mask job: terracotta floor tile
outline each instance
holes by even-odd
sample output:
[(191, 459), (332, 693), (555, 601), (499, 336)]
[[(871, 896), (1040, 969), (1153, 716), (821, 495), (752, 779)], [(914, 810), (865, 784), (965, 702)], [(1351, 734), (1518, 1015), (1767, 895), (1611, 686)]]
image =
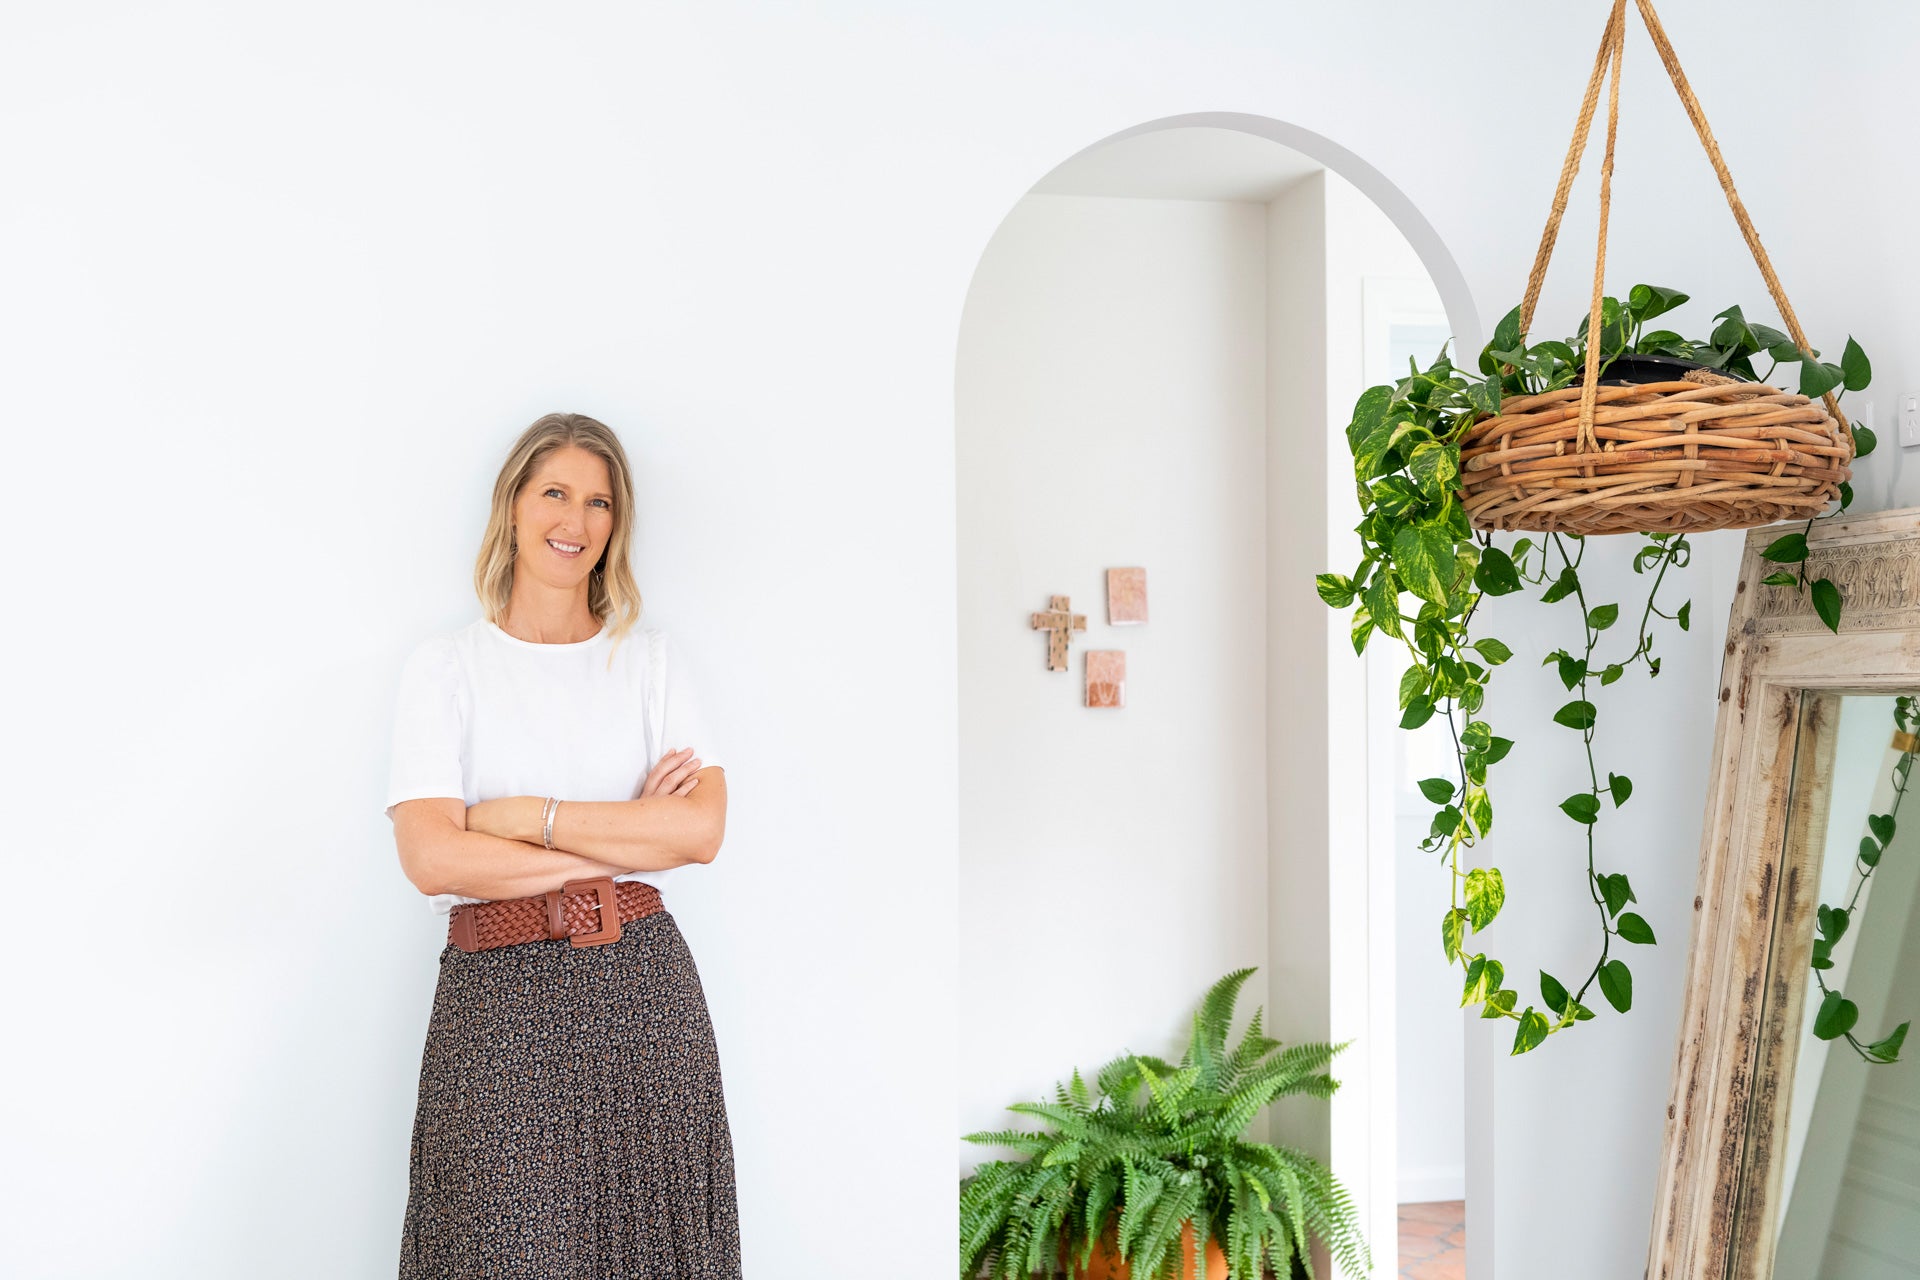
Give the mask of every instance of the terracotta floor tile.
[(1465, 1280), (1465, 1248), (1464, 1203), (1459, 1201), (1400, 1204), (1398, 1213), (1399, 1261), (1398, 1277), (1402, 1280)]
[(1408, 1218), (1454, 1225), (1464, 1222), (1465, 1212), (1464, 1201), (1446, 1201), (1406, 1203), (1399, 1206), (1399, 1215), (1403, 1220)]
[(1435, 1237), (1407, 1231), (1403, 1226), (1398, 1239), (1398, 1252), (1402, 1266), (1409, 1261), (1430, 1258), (1451, 1248)]
[(1455, 1229), (1457, 1224), (1453, 1222), (1439, 1222), (1420, 1219), (1402, 1215), (1399, 1220), (1399, 1228), (1402, 1235), (1417, 1235), (1438, 1238)]

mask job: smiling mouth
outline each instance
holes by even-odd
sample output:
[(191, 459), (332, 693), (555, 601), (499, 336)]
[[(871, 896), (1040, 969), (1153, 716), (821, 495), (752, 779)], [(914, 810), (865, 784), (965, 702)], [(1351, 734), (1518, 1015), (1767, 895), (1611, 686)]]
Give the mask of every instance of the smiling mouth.
[(550, 539), (546, 539), (547, 545), (563, 558), (568, 559), (576, 558), (585, 551), (583, 545), (565, 543)]

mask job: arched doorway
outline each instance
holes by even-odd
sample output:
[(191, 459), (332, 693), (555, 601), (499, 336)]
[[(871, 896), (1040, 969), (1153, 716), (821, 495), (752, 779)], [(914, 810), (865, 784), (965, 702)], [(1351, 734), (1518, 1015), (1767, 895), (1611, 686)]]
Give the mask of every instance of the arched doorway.
[[(1383, 175), (1325, 137), (1262, 117), (1209, 112), (1154, 121), (1110, 136), (1063, 161), (1010, 210), (975, 268), (955, 363), (959, 602), (961, 1131), (1005, 1127), (1007, 1102), (1048, 1097), (1054, 1082), (1127, 1049), (1178, 1056), (1194, 999), (1226, 970), (1258, 965), (1240, 1012), (1264, 1005), (1269, 1032), (1286, 1041), (1354, 1041), (1334, 1066), (1343, 1086), (1328, 1105), (1272, 1115), (1272, 1136), (1325, 1158), (1361, 1204), (1381, 1275), (1395, 1254), (1402, 1159), (1396, 1048), (1399, 1038), (1396, 798), (1403, 772), (1391, 660), (1355, 659), (1341, 618), (1316, 600), (1312, 574), (1352, 562), (1353, 483), (1341, 429), (1360, 390), (1392, 375), (1399, 347), (1431, 343), (1438, 325), (1472, 351), (1482, 338), (1463, 277), (1427, 222)], [(1059, 670), (1027, 618), (1059, 595), (1085, 620)], [(1145, 568), (1149, 622), (1129, 625), (1107, 617), (1107, 570)], [(1125, 653), (1124, 706), (1089, 706), (1086, 653)], [(1461, 1024), (1415, 1031), (1423, 1058), (1462, 1057)], [(1472, 1130), (1462, 1070), (1452, 1077), (1460, 1144)], [(1490, 1186), (1489, 1152), (1460, 1156)]]

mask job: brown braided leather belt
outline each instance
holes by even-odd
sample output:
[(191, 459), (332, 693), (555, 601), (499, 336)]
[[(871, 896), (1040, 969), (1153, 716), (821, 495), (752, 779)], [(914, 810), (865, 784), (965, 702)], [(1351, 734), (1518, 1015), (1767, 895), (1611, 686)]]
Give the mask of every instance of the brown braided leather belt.
[(559, 889), (516, 899), (458, 904), (450, 914), (449, 943), (466, 952), (530, 942), (568, 938), (575, 948), (618, 941), (622, 925), (665, 910), (658, 888), (646, 882), (599, 877), (568, 881)]

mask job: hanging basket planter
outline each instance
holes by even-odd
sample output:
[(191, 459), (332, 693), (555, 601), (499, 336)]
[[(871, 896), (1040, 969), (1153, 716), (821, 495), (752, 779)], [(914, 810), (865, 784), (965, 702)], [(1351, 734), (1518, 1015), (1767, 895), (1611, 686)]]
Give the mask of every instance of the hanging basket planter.
[[(1597, 534), (1727, 529), (1813, 517), (1840, 498), (1856, 451), (1852, 431), (1830, 391), (1818, 399), (1655, 356), (1619, 355), (1601, 369), (1601, 341), (1588, 341), (1584, 373), (1574, 385), (1536, 394), (1505, 395), (1496, 414), (1474, 423), (1459, 437), (1460, 497), (1470, 522), (1477, 529)], [(1574, 176), (1586, 144), (1603, 77), (1609, 81), (1607, 132), (1601, 176), (1599, 234), (1587, 335), (1603, 334), (1603, 283), (1625, 20), (1623, 0), (1613, 6), (1520, 312), (1518, 346), (1524, 346)], [(1814, 355), (1745, 209), (1713, 136), (1650, 4), (1638, 7), (1798, 352)], [(1661, 363), (1677, 366), (1662, 381)]]
[[(1470, 426), (1461, 439), (1461, 488), (1465, 507), (1475, 528), (1592, 534), (1740, 528), (1816, 515), (1837, 499), (1854, 451), (1848, 431), (1819, 401), (1760, 384), (1705, 373), (1680, 380), (1600, 388), (1586, 399), (1583, 385), (1503, 400), (1500, 414)], [(1582, 439), (1583, 411), (1591, 412), (1591, 434)]]

